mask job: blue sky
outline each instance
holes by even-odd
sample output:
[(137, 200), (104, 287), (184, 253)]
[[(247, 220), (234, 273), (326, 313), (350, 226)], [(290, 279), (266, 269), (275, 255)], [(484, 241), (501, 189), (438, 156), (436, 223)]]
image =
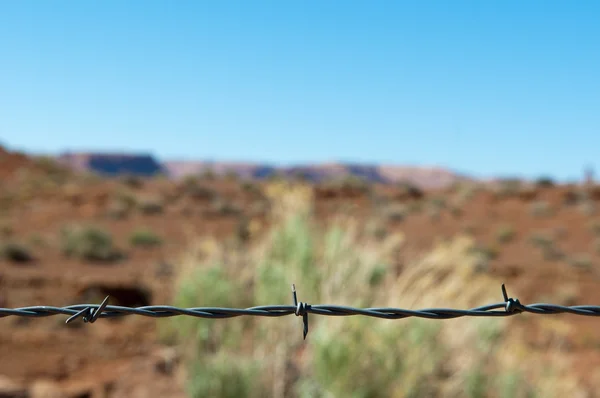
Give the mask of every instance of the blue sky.
[(20, 1), (0, 2), (0, 141), (9, 147), (39, 153), (85, 150), (150, 152), (163, 159), (198, 159), (263, 161), (280, 164), (338, 161), (442, 166), (477, 176), (511, 175), (534, 176), (548, 174), (560, 179), (579, 178), (585, 165), (597, 165), (600, 141), (600, 2), (590, 1), (257, 1)]

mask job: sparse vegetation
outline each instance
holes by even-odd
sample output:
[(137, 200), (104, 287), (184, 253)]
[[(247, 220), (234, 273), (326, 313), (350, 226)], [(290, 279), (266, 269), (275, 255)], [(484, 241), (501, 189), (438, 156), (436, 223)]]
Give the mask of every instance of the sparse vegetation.
[(148, 229), (140, 229), (142, 228), (136, 230), (132, 233), (130, 237), (130, 241), (131, 245), (139, 247), (153, 247), (158, 246), (162, 244), (162, 240), (157, 234), (152, 231)]
[[(395, 187), (368, 184), (367, 195), (350, 184), (320, 201), (319, 185), (278, 183), (191, 179), (187, 182), (127, 179), (102, 179), (84, 184), (79, 176), (62, 185), (31, 173), (22, 175), (29, 183), (0, 181), (0, 255), (7, 271), (2, 273), (0, 306), (27, 305), (28, 296), (40, 303), (100, 302), (105, 296), (104, 291), (83, 302), (70, 295), (71, 279), (81, 261), (113, 262), (126, 255), (114, 242), (122, 243), (144, 261), (129, 261), (107, 273), (84, 266), (81, 281), (106, 277), (119, 283), (137, 283), (134, 275), (162, 279), (153, 289), (160, 289), (183, 266), (173, 305), (241, 307), (268, 304), (290, 304), (289, 284), (296, 283), (301, 301), (368, 307), (430, 308), (435, 307), (470, 308), (500, 300), (499, 283), (507, 282), (510, 295), (530, 302), (549, 302), (566, 305), (593, 303), (592, 289), (581, 285), (594, 283), (591, 271), (600, 257), (600, 221), (591, 218), (600, 193), (572, 186), (576, 205), (568, 209), (558, 207), (564, 187), (551, 188), (551, 184), (522, 185), (504, 202), (485, 192), (473, 197), (478, 184), (458, 184), (450, 190), (422, 191), (408, 186), (404, 195)], [(567, 378), (583, 369), (577, 361), (583, 335), (595, 336), (592, 326), (555, 321), (555, 317), (463, 318), (445, 322), (417, 319), (389, 321), (358, 317), (311, 317), (308, 341), (301, 341), (301, 319), (244, 317), (221, 321), (184, 317), (160, 319), (158, 325), (169, 324), (162, 338), (184, 353), (189, 396), (414, 396), (488, 396), (507, 397), (546, 396), (579, 396)], [(103, 342), (110, 356), (123, 346), (139, 318), (131, 317), (120, 323), (122, 332)], [(145, 197), (156, 199), (165, 208), (152, 219), (137, 214)], [(36, 341), (41, 356), (47, 348), (67, 350), (71, 340)], [(527, 216), (537, 212), (535, 198), (552, 207), (537, 220)], [(199, 244), (182, 253), (172, 252), (190, 236)], [(548, 301), (518, 290), (525, 285), (529, 291), (547, 290)], [(59, 236), (56, 224), (71, 221), (87, 224), (72, 224)], [(30, 261), (37, 266), (30, 269), (9, 261)], [(13, 323), (8, 322), (2, 338), (11, 338)], [(57, 249), (80, 262), (57, 258)], [(585, 348), (598, 349), (598, 339), (591, 338)], [(30, 355), (14, 358), (24, 369)], [(155, 302), (170, 304), (161, 290)], [(143, 344), (150, 344), (151, 334), (142, 333)], [(451, 237), (463, 229), (473, 236)], [(111, 305), (122, 300), (111, 292)], [(46, 270), (56, 284), (44, 281)], [(544, 272), (548, 269), (542, 281), (532, 279)], [(570, 275), (557, 283), (556, 276)], [(530, 325), (537, 333), (527, 335)], [(529, 249), (521, 244), (530, 238)]]
[(69, 225), (64, 228), (62, 232), (62, 249), (64, 254), (70, 257), (76, 257), (86, 261), (99, 262), (113, 262), (121, 259), (124, 255), (114, 244), (111, 235), (106, 231), (100, 228), (93, 226)]

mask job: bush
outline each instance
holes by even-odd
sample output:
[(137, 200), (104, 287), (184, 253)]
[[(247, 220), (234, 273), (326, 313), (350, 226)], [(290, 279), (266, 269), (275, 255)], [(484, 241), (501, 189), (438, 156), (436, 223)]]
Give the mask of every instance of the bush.
[(33, 261), (34, 257), (30, 250), (27, 246), (14, 242), (10, 242), (5, 244), (0, 247), (0, 254), (6, 259), (13, 262), (20, 263), (25, 263)]
[(600, 222), (598, 221), (594, 221), (590, 223), (589, 228), (592, 233), (600, 236)]
[(394, 222), (399, 222), (403, 220), (409, 214), (407, 207), (401, 204), (397, 204), (395, 205), (391, 205), (386, 207), (384, 211), (385, 217), (388, 220)]
[(497, 198), (505, 198), (515, 196), (520, 192), (522, 185), (522, 181), (518, 179), (514, 178), (505, 178), (498, 181), (493, 185), (493, 190)]
[(499, 227), (496, 233), (496, 238), (499, 243), (507, 243), (514, 239), (515, 233), (514, 228), (511, 228), (513, 227), (506, 225), (504, 225)]
[(150, 247), (157, 246), (162, 244), (162, 239), (152, 231), (145, 229), (138, 229), (131, 234), (130, 238), (130, 242), (133, 246), (144, 247)]
[[(202, 245), (211, 249), (203, 249), (203, 261), (198, 265), (199, 252), (192, 251), (182, 268), (189, 270), (181, 275), (175, 298), (175, 305), (185, 307), (198, 305), (240, 308), (291, 301), (289, 285), (296, 283), (299, 288), (299, 296), (327, 302), (333, 299), (356, 305), (371, 303), (390, 277), (388, 263), (393, 237), (371, 248), (375, 239), (359, 234), (358, 226), (342, 224), (323, 230), (316, 227), (310, 214), (300, 210), (290, 211), (275, 206), (273, 216), (275, 220), (273, 228), (252, 252), (242, 247)], [(188, 390), (195, 396), (275, 396), (277, 391), (285, 396), (292, 395), (292, 386), (311, 384), (311, 380), (304, 378), (305, 383), (295, 382), (286, 363), (296, 344), (289, 334), (298, 332), (297, 324), (275, 319), (236, 318), (235, 322), (206, 320), (182, 317), (169, 321), (164, 337), (190, 347), (187, 353), (197, 353), (187, 360), (191, 370), (202, 367), (202, 374), (193, 373), (188, 382)], [(379, 376), (388, 386), (373, 385), (373, 391), (390, 391), (396, 375)], [(373, 339), (377, 347), (384, 347), (382, 338), (369, 332), (364, 322), (358, 332)], [(401, 333), (396, 327), (388, 328), (389, 340), (400, 339)], [(319, 334), (319, 320), (311, 319), (311, 330), (315, 339)], [(352, 362), (345, 369), (353, 369), (353, 376), (366, 368)], [(372, 348), (379, 353), (372, 363), (388, 355), (389, 349)], [(250, 333), (254, 342), (250, 348), (242, 336)], [(345, 376), (338, 384), (352, 386), (350, 376)], [(237, 358), (226, 363), (224, 358)], [(328, 354), (318, 354), (322, 358)]]
[(151, 215), (158, 214), (163, 212), (163, 205), (162, 200), (156, 197), (143, 197), (138, 200), (138, 207), (143, 214)]
[(5, 221), (6, 222), (0, 222), (0, 237), (5, 238), (11, 237), (12, 236), (14, 231), (12, 226), (10, 223)]
[(131, 188), (138, 189), (143, 187), (144, 183), (143, 179), (139, 176), (131, 174), (128, 174), (121, 177), (120, 180), (124, 185), (129, 187)]
[(593, 265), (593, 263), (591, 257), (587, 254), (583, 253), (579, 253), (568, 258), (568, 262), (571, 266), (579, 268), (587, 269), (591, 269)]
[(537, 232), (531, 235), (530, 241), (533, 245), (542, 248), (548, 247), (553, 245), (554, 244), (554, 240), (552, 236), (550, 234), (542, 232)]
[(106, 216), (113, 219), (124, 219), (129, 215), (130, 207), (128, 204), (122, 201), (115, 200), (110, 202), (106, 210)]
[(412, 183), (407, 181), (396, 183), (397, 195), (401, 199), (408, 199), (410, 198), (415, 199), (419, 199), (423, 198), (424, 194), (422, 190), (416, 185)]
[(76, 257), (84, 260), (96, 262), (111, 262), (119, 260), (123, 257), (123, 253), (114, 246), (111, 235), (102, 229), (94, 226), (72, 226), (64, 228), (62, 234), (62, 241), (63, 253), (70, 257)]
[(216, 213), (223, 216), (237, 215), (241, 213), (241, 210), (234, 204), (228, 200), (221, 198), (216, 198), (211, 204), (211, 209)]
[(546, 188), (555, 186), (555, 182), (554, 181), (551, 177), (544, 176), (539, 178), (538, 178), (535, 183), (536, 186), (542, 188)]
[(532, 203), (530, 207), (530, 212), (533, 216), (538, 217), (546, 217), (551, 215), (551, 209), (549, 203), (544, 201), (538, 201), (533, 203)]
[[(219, 320), (179, 317), (164, 319), (166, 338), (182, 346), (188, 370), (187, 390), (191, 396), (288, 396), (309, 397), (465, 396), (490, 396), (499, 393), (520, 397), (526, 383), (500, 380), (506, 368), (518, 374), (535, 366), (546, 352), (541, 353), (523, 344), (519, 362), (507, 364), (496, 353), (506, 353), (520, 337), (504, 332), (506, 323), (490, 319), (481, 327), (483, 319), (465, 318), (447, 322), (414, 318), (394, 321), (364, 317), (321, 317), (310, 315), (310, 335), (305, 343), (300, 339), (301, 321), (277, 317), (239, 317)], [(300, 301), (363, 307), (433, 308), (441, 302), (447, 307), (470, 308), (497, 298), (497, 279), (473, 270), (479, 259), (493, 257), (494, 250), (474, 250), (471, 239), (461, 239), (440, 245), (415, 262), (399, 260), (403, 236), (391, 234), (385, 239), (377, 239), (365, 228), (368, 223), (343, 217), (326, 226), (316, 220), (312, 210), (311, 193), (281, 185), (265, 189), (273, 207), (272, 229), (252, 248), (204, 239), (183, 256), (174, 302), (179, 307), (206, 306), (240, 308), (291, 302), (289, 285), (296, 283)], [(546, 377), (554, 384), (558, 373)], [(544, 375), (536, 377), (532, 383), (539, 383)], [(398, 265), (402, 265), (402, 274), (395, 273)]]
[(581, 203), (580, 203), (578, 207), (580, 212), (586, 216), (592, 216), (596, 214), (596, 206), (594, 202), (590, 200), (586, 200)]

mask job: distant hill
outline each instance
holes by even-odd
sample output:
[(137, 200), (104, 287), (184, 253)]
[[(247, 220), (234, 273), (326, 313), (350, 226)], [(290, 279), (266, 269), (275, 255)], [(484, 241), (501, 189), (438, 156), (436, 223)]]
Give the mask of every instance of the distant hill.
[(379, 165), (348, 164), (338, 163), (303, 165), (299, 165), (287, 167), (275, 167), (263, 164), (187, 161), (189, 162), (167, 161), (162, 164), (171, 177), (178, 178), (192, 174), (201, 174), (208, 171), (218, 174), (234, 173), (243, 178), (265, 178), (276, 174), (287, 177), (302, 176), (308, 180), (316, 182), (350, 175), (362, 178), (370, 182), (393, 183), (404, 181), (413, 183), (423, 188), (439, 188), (450, 185), (458, 180), (470, 180), (470, 178), (445, 169), (439, 168)]
[(159, 161), (149, 154), (114, 154), (92, 153), (67, 153), (59, 156), (58, 160), (62, 163), (77, 171), (92, 171), (99, 174), (110, 176), (115, 176), (127, 174), (145, 176), (151, 176), (161, 174), (176, 179), (191, 175), (199, 175), (210, 171), (216, 175), (234, 174), (245, 179), (262, 179), (277, 175), (288, 177), (301, 176), (310, 181), (317, 182), (347, 176), (355, 176), (371, 182), (386, 183), (394, 183), (402, 181), (410, 182), (424, 188), (441, 188), (462, 180), (469, 180), (470, 178), (442, 168), (340, 163), (334, 163), (299, 165), (284, 167), (278, 167), (267, 164), (235, 162), (190, 161)]
[(92, 171), (99, 174), (110, 176), (115, 176), (127, 174), (143, 176), (154, 176), (165, 172), (163, 167), (152, 155), (146, 154), (115, 154), (93, 153), (67, 153), (59, 156), (58, 161), (78, 171)]

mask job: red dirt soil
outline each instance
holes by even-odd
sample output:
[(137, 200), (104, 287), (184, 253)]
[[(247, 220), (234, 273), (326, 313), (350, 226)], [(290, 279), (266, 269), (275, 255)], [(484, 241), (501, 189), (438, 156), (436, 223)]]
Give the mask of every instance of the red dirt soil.
[[(60, 306), (101, 300), (107, 292), (112, 294), (111, 305), (169, 304), (172, 295), (173, 274), (169, 271), (193, 236), (213, 236), (224, 239), (237, 232), (243, 215), (266, 223), (268, 205), (260, 192), (235, 181), (220, 180), (203, 182), (204, 186), (224, 202), (239, 207), (239, 212), (228, 213), (200, 194), (195, 195), (180, 182), (161, 180), (142, 181), (140, 188), (119, 180), (87, 180), (65, 172), (66, 177), (32, 192), (14, 177), (19, 170), (28, 170), (30, 178), (53, 179), (24, 155), (0, 152), (0, 178), (2, 241), (42, 241), (32, 245), (35, 259), (29, 264), (0, 259), (0, 307), (11, 308), (39, 305)], [(400, 230), (406, 233), (407, 242), (399, 264), (429, 250), (435, 242), (468, 231), (479, 241), (498, 251), (497, 257), (491, 260), (488, 272), (505, 280), (509, 291), (524, 303), (551, 302), (558, 304), (600, 304), (600, 257), (590, 223), (600, 222), (600, 217), (582, 211), (581, 205), (565, 205), (565, 201), (582, 187), (538, 187), (531, 191), (502, 198), (487, 189), (453, 206), (459, 193), (448, 190), (426, 193), (422, 199), (409, 199), (398, 187), (372, 186), (368, 192), (317, 189), (316, 211), (324, 220), (343, 209), (363, 219), (372, 218), (390, 204), (430, 203), (435, 197), (444, 197), (448, 203), (436, 220), (427, 210), (413, 211), (401, 221), (382, 218), (388, 231)], [(184, 396), (181, 384), (173, 382), (178, 377), (172, 352), (157, 342), (156, 319), (135, 316), (99, 321), (91, 325), (78, 322), (65, 326), (66, 315), (32, 319), (8, 316), (0, 319), (0, 376), (0, 397), (13, 383), (14, 391), (40, 396), (58, 391), (56, 396), (119, 397)], [(127, 250), (127, 259), (114, 264), (97, 264), (65, 257), (60, 248), (60, 229), (72, 222), (91, 223), (109, 230), (116, 244)], [(600, 365), (598, 319), (561, 314), (562, 319), (575, 325), (576, 334), (570, 337), (568, 355), (576, 360), (574, 369), (585, 382), (586, 369)], [(133, 210), (126, 218), (117, 219), (107, 216), (111, 200), (124, 189), (141, 198), (150, 195), (163, 199), (164, 207), (160, 213), (147, 215)], [(568, 256), (561, 260), (549, 260), (529, 241), (532, 234), (541, 231), (556, 233), (556, 246)], [(159, 248), (131, 248), (127, 238), (139, 225), (158, 232), (165, 242)], [(515, 229), (515, 239), (502, 244), (496, 242), (497, 232), (505, 224)], [(591, 261), (589, 266), (578, 267), (569, 264), (567, 258), (578, 253), (587, 253)], [(547, 202), (552, 210), (551, 215), (536, 217), (530, 213), (535, 202)], [(600, 199), (593, 188), (588, 191), (588, 206)], [(531, 343), (543, 348), (545, 343), (532, 334)], [(126, 288), (125, 294), (118, 294), (118, 287)], [(498, 285), (498, 302), (502, 294)], [(572, 286), (566, 294), (564, 286)]]

